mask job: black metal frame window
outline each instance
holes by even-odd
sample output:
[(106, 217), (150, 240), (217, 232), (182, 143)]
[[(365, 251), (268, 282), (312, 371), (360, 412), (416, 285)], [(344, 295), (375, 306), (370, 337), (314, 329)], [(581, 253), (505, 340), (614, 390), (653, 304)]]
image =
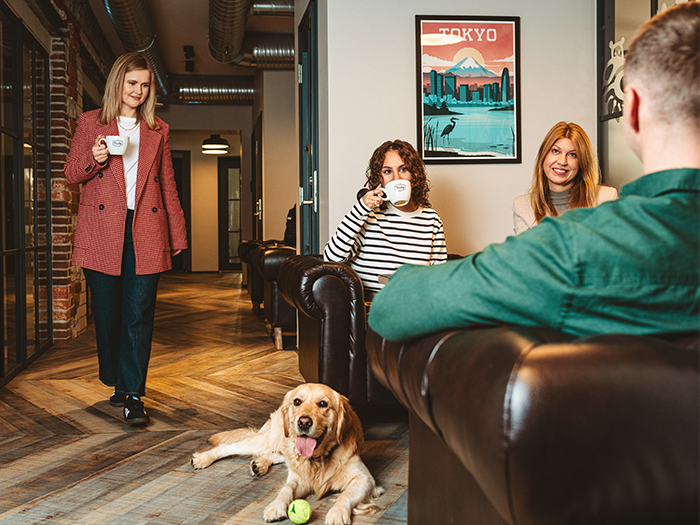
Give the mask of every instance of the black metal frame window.
[(0, 328), (3, 344), (0, 366), (0, 387), (5, 384), (52, 344), (51, 240), (50, 131), (50, 91), (48, 55), (14, 15), (0, 4), (0, 40), (2, 44), (0, 55), (0, 173), (2, 228), (0, 232), (2, 288), (1, 318)]

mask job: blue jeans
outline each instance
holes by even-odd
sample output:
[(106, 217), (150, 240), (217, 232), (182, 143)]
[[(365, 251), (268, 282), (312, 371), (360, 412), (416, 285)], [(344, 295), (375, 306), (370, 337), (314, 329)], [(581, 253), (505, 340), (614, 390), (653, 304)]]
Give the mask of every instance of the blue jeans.
[(87, 284), (91, 292), (91, 307), (95, 323), (98, 359), (99, 363), (99, 379), (106, 385), (115, 387), (116, 392), (129, 395), (144, 396), (148, 365), (150, 358), (157, 289), (160, 274), (136, 275), (132, 233), (133, 210), (128, 210), (122, 259), (122, 271), (120, 276), (109, 275), (93, 270), (83, 269)]

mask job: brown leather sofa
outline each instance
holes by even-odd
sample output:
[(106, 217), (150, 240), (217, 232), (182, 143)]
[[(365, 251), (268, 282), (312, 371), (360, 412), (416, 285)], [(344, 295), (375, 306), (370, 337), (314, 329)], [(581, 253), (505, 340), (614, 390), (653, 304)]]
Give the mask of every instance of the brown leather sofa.
[(284, 299), (298, 310), (298, 348), (300, 372), (306, 381), (326, 384), (347, 397), (355, 409), (372, 406), (374, 411), (380, 413), (379, 407), (400, 408), (394, 397), (372, 374), (367, 363), (365, 347), (366, 323), (366, 307), (362, 282), (355, 272), (343, 263), (325, 262), (318, 255), (296, 255), (286, 259), (279, 269), (277, 282)]
[(285, 345), (284, 335), (291, 337), (296, 334), (296, 310), (283, 299), (277, 282), (279, 269), (284, 261), (296, 253), (295, 248), (283, 245), (260, 245), (252, 252), (252, 264), (262, 276), (263, 282), (263, 309), (266, 325), (277, 349), (281, 350), (290, 345)]
[(487, 327), (438, 332), (404, 344), (389, 342), (370, 330), (367, 337), (368, 358), (375, 375), (410, 411), (408, 524), (548, 525), (579, 524), (697, 524), (699, 520), (699, 432), (700, 396), (698, 333), (670, 338), (621, 335), (604, 335), (579, 339), (545, 328)]
[(264, 281), (261, 274), (253, 264), (253, 253), (261, 246), (274, 246), (283, 244), (282, 241), (274, 240), (244, 240), (239, 243), (238, 250), (239, 257), (246, 266), (246, 285), (253, 307), (253, 312), (257, 315), (262, 313), (261, 306), (264, 300)]

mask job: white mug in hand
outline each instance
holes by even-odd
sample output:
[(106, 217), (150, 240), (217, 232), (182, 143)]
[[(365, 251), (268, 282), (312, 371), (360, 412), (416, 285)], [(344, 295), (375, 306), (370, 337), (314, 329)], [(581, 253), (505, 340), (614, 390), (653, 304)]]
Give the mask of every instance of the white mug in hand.
[(126, 151), (129, 141), (129, 137), (115, 136), (107, 136), (104, 138), (100, 139), (100, 144), (104, 144), (108, 150), (110, 154), (115, 155), (123, 155)]
[(406, 205), (410, 201), (411, 195), (411, 186), (410, 181), (402, 179), (395, 179), (386, 184), (385, 188), (381, 188), (385, 194), (384, 200), (390, 200), (393, 205), (399, 207)]

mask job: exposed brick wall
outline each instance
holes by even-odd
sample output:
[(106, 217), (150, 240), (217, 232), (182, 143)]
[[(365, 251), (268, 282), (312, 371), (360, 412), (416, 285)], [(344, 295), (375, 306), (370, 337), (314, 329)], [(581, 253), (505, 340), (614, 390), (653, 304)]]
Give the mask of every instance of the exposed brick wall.
[[(63, 171), (78, 118), (83, 109), (83, 74), (81, 56), (89, 55), (93, 70), (89, 71), (92, 81), (97, 85), (104, 81), (115, 58), (93, 13), (84, 0), (51, 0), (51, 4), (65, 24), (58, 29), (58, 35), (52, 39), (50, 63), (51, 175), (52, 222), (51, 229), (52, 248), (53, 302), (53, 340), (55, 344), (67, 344), (86, 328), (88, 310), (87, 289), (81, 269), (71, 264), (73, 243), (80, 196), (80, 186), (68, 183)], [(44, 4), (44, 8), (53, 8), (48, 4)]]
[(52, 149), (51, 170), (53, 284), (53, 339), (55, 344), (65, 344), (74, 339), (87, 326), (87, 292), (82, 272), (71, 264), (72, 246), (79, 203), (80, 188), (68, 182), (63, 171), (65, 160), (70, 148), (70, 144), (80, 111), (81, 97), (78, 81), (79, 74), (80, 26), (73, 20), (69, 20), (64, 36), (53, 39), (50, 60), (51, 82), (51, 92), (50, 96)]

